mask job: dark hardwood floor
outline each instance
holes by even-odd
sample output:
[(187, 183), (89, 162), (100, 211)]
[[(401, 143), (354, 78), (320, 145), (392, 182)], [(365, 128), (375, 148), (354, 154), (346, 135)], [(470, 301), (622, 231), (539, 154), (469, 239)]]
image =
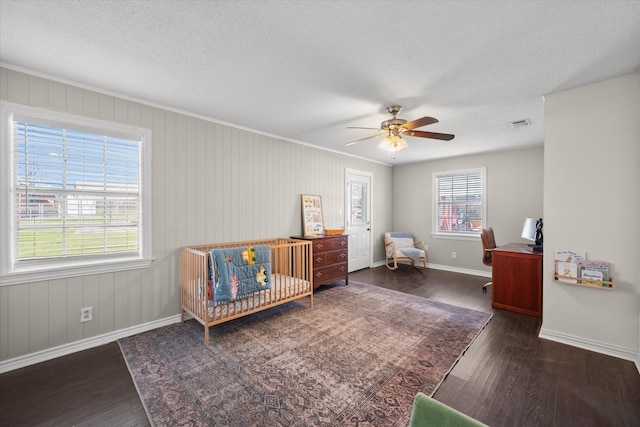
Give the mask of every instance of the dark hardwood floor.
[(146, 426), (150, 425), (117, 342), (108, 344), (13, 371), (0, 375), (0, 426)]
[(491, 292), (483, 293), (481, 288), (488, 278), (428, 269), (424, 270), (402, 265), (397, 271), (390, 271), (384, 267), (363, 270), (350, 275), (350, 279), (404, 292), (455, 305), (492, 313), (493, 318), (449, 374), (433, 396), (437, 399), (491, 426), (640, 426), (640, 375), (634, 363), (609, 356), (538, 338), (541, 322), (539, 318), (491, 308)]
[[(632, 362), (626, 361), (537, 338), (541, 322), (536, 318), (491, 308), (491, 293), (480, 290), (487, 278), (428, 269), (418, 269), (404, 265), (392, 272), (384, 267), (363, 270), (350, 274), (350, 280), (363, 282), (451, 304), (493, 313), (493, 318), (446, 378), (435, 394), (435, 398), (492, 426), (640, 426), (640, 375)], [(0, 426), (28, 426), (32, 425), (81, 426), (147, 426), (149, 422), (116, 342), (0, 375)]]

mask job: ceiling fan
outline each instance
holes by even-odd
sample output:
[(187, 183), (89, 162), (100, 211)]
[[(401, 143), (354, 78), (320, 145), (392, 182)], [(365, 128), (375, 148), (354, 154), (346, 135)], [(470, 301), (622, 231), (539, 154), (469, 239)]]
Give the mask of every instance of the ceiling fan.
[(448, 134), (415, 130), (414, 129), (431, 124), (438, 123), (437, 119), (427, 116), (408, 122), (404, 119), (397, 118), (397, 114), (402, 110), (402, 106), (398, 105), (391, 105), (386, 108), (388, 112), (392, 115), (392, 119), (386, 120), (381, 123), (380, 128), (358, 127), (347, 127), (351, 129), (365, 129), (378, 130), (379, 133), (343, 144), (348, 146), (364, 140), (385, 136), (385, 138), (380, 144), (380, 148), (387, 151), (395, 157), (395, 152), (399, 151), (407, 147), (408, 145), (401, 136), (409, 136), (449, 141), (453, 139), (454, 135)]

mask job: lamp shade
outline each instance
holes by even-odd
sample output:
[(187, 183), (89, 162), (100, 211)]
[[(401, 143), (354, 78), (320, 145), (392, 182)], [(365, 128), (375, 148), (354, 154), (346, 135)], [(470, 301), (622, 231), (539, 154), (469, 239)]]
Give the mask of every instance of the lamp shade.
[(392, 134), (386, 137), (379, 145), (380, 148), (386, 151), (391, 152), (397, 152), (409, 146), (404, 139), (399, 135)]

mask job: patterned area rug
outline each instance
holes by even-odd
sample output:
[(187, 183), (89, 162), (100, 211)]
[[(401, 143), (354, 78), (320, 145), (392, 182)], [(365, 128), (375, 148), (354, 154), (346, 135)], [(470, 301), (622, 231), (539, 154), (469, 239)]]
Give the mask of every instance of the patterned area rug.
[(492, 315), (352, 281), (349, 285), (321, 289), (314, 294), (314, 307), (293, 302), (211, 328), (211, 345), (203, 346), (203, 326), (192, 320), (119, 340), (121, 348), (152, 423), (159, 426), (193, 425), (204, 426), (407, 426), (409, 421), (413, 398), (419, 390), (431, 396), (451, 369), (490, 319)]

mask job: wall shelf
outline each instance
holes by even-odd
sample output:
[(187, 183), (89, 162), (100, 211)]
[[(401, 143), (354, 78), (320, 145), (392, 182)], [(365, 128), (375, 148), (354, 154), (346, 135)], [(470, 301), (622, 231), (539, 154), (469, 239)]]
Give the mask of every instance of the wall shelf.
[(557, 273), (558, 269), (557, 268), (558, 261), (554, 261), (554, 272), (553, 277), (555, 282), (569, 285), (576, 286), (610, 290), (614, 289), (615, 283), (613, 279), (607, 280), (599, 280), (591, 278), (578, 277), (570, 275), (561, 275)]
[[(559, 283), (576, 286), (584, 287), (588, 287), (598, 289), (604, 289), (611, 290), (615, 288), (615, 283), (613, 279), (609, 280), (609, 281), (589, 279), (587, 280), (581, 278), (569, 276), (561, 276), (557, 274), (554, 274), (554, 280)], [(574, 280), (577, 282), (567, 282), (562, 279)]]

